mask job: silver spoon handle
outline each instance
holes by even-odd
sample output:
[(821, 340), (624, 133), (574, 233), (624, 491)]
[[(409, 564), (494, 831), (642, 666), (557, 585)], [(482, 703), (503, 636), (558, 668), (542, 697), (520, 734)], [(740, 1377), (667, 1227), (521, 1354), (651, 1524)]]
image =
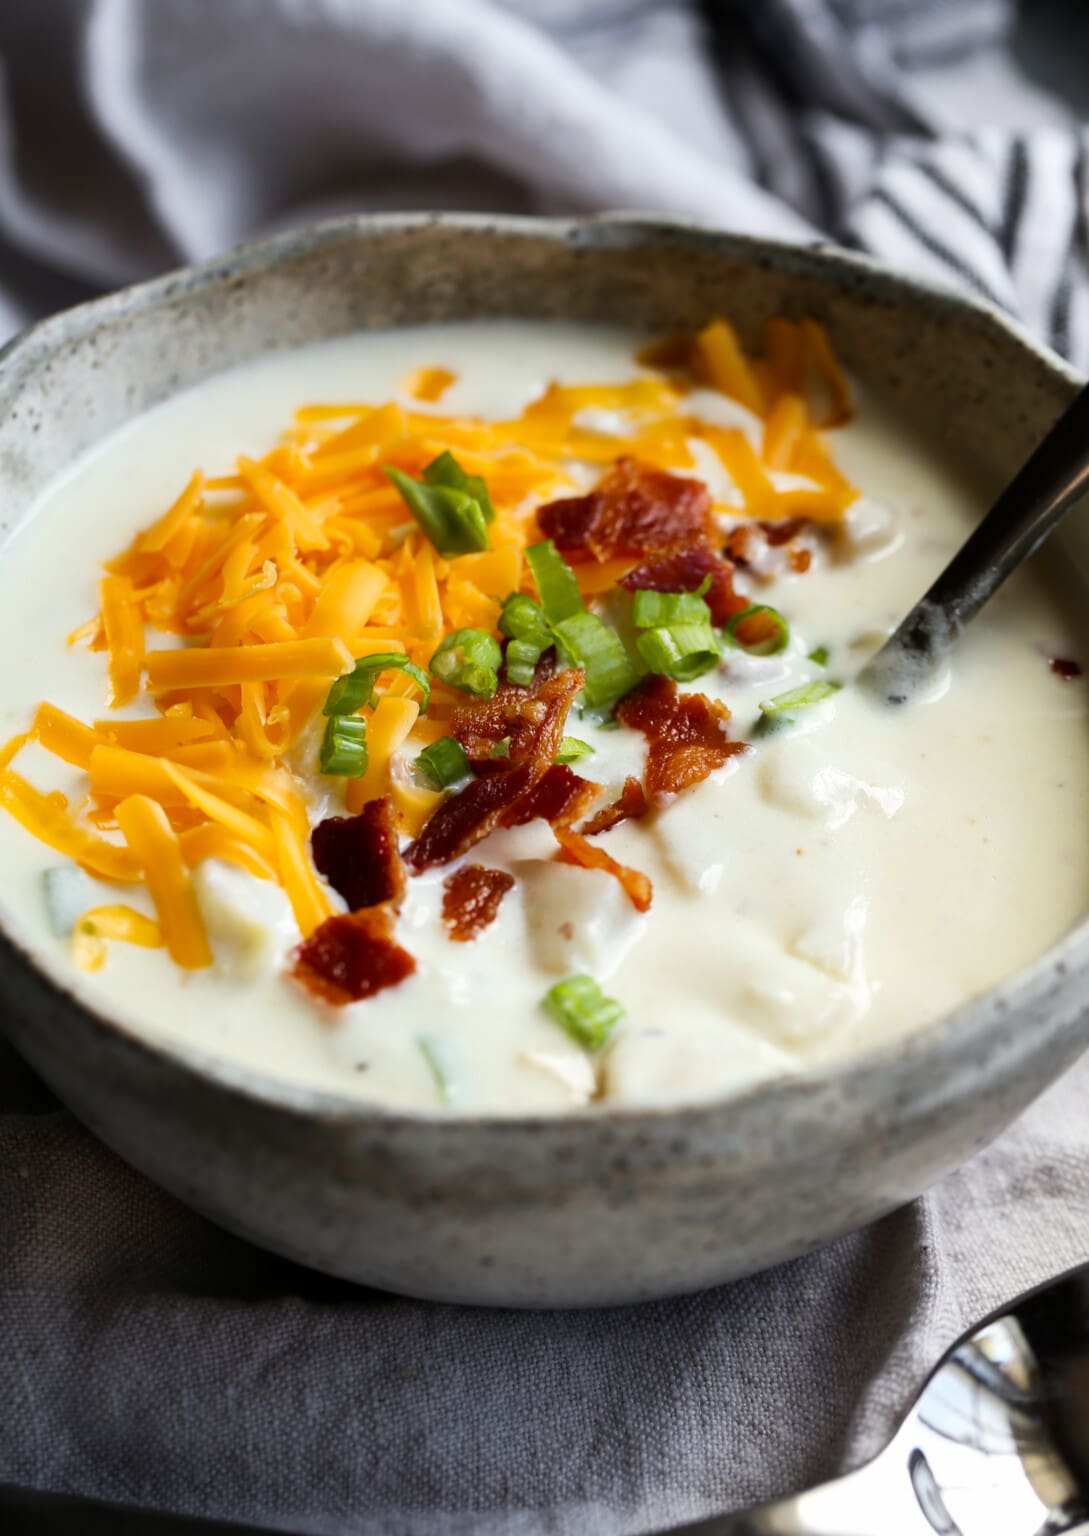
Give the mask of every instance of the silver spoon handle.
[(916, 606), (861, 672), (858, 682), (891, 703), (904, 703), (916, 685), (921, 684), (958, 638), (968, 623), (1019, 565), (1038, 548), (1074, 503), (1089, 491), (1089, 389), (1087, 385), (1055, 425)]

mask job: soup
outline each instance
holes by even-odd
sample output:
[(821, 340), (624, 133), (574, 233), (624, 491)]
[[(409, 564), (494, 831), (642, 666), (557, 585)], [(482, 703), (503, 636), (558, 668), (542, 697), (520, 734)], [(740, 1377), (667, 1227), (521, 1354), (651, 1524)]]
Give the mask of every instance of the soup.
[(198, 1049), (296, 1083), (386, 1104), (445, 1113), (525, 1114), (708, 1098), (906, 1035), (1032, 960), (1074, 925), (1089, 897), (1089, 852), (1072, 832), (1089, 787), (1082, 625), (1059, 572), (1039, 560), (996, 598), (917, 706), (891, 712), (849, 686), (856, 672), (961, 542), (986, 500), (964, 472), (843, 378), (818, 327), (777, 324), (760, 358), (746, 359), (727, 324), (664, 342), (581, 326), (494, 321), (356, 336), (265, 359), (222, 375), (142, 416), (53, 486), (0, 563), (1, 695), (9, 742), (0, 776), (3, 899), (12, 927), (54, 974), (137, 1033)]

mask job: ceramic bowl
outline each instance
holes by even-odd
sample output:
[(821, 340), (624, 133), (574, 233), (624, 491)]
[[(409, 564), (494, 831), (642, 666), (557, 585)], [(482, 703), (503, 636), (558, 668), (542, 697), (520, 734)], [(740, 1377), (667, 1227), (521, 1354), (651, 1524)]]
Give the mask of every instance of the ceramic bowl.
[[(903, 1042), (734, 1097), (681, 1107), (497, 1119), (395, 1112), (293, 1087), (168, 1045), (153, 1044), (79, 1002), (7, 935), (0, 935), (0, 996), (13, 1043), (79, 1117), (132, 1164), (222, 1225), (308, 1265), (375, 1286), (445, 1301), (524, 1306), (580, 1306), (633, 1301), (702, 1288), (803, 1253), (908, 1201), (991, 1139), (1089, 1044), (1089, 933), (1084, 925), (1034, 965)], [(891, 274), (833, 248), (792, 248), (688, 227), (620, 218), (565, 223), (464, 216), (386, 216), (349, 219), (289, 234), (56, 316), (11, 344), (0, 358), (0, 474), (4, 488), (2, 541), (9, 539), (44, 486), (80, 452), (171, 393), (265, 352), (372, 327), (497, 315), (611, 321), (673, 331), (724, 311), (752, 341), (768, 316), (811, 314), (827, 323), (842, 359), (904, 412), (955, 438), (960, 455), (1009, 476), (1075, 392), (1075, 375), (990, 308)], [(1089, 540), (1074, 518), (1064, 538)]]

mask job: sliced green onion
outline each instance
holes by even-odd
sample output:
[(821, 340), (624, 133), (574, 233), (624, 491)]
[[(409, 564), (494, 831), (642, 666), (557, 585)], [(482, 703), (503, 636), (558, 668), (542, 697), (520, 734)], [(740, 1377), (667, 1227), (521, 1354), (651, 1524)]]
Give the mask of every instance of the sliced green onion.
[(327, 721), (320, 752), (320, 764), (321, 772), (328, 775), (356, 778), (363, 776), (368, 766), (368, 752), (366, 738), (367, 727), (364, 719), (357, 715), (332, 715)]
[(480, 696), (491, 697), (498, 685), (498, 670), (503, 658), (499, 643), (484, 630), (464, 628), (447, 635), (431, 658), (430, 669), (432, 675), (447, 685)]
[(438, 790), (449, 788), (470, 777), (472, 771), (467, 757), (459, 742), (454, 737), (445, 736), (428, 745), (419, 754), (416, 760), (416, 766), (431, 787)]
[(544, 614), (549, 624), (554, 626), (583, 611), (584, 605), (574, 572), (559, 554), (553, 541), (545, 540), (526, 549), (526, 558), (535, 578)]
[(633, 613), (633, 623), (640, 628), (672, 627), (678, 624), (700, 623), (711, 624), (710, 608), (700, 593), (667, 593), (650, 590), (639, 590), (634, 594)]
[(576, 975), (559, 982), (549, 989), (543, 1001), (544, 1008), (556, 1023), (578, 1044), (588, 1051), (596, 1051), (604, 1046), (624, 1011), (620, 1004), (604, 995), (596, 981), (588, 975)]
[(760, 703), (759, 708), (765, 717), (781, 717), (789, 715), (799, 709), (812, 706), (830, 697), (839, 691), (842, 685), (819, 679), (795, 688)]
[(505, 654), (505, 668), (508, 681), (522, 687), (531, 687), (537, 665), (545, 650), (553, 645), (553, 637), (540, 605), (524, 593), (511, 593), (504, 602), (498, 625), (501, 632), (509, 638)]
[(93, 888), (86, 873), (73, 863), (46, 868), (41, 875), (43, 895), (50, 929), (59, 938), (66, 938), (71, 935), (79, 918), (93, 903)]
[(816, 648), (808, 655), (807, 659), (816, 664), (823, 667), (827, 665), (830, 653), (828, 647), (823, 645)]
[(423, 479), (427, 484), (442, 486), (464, 493), (477, 502), (487, 523), (495, 521), (495, 511), (483, 477), (468, 475), (450, 451), (446, 450), (422, 469)]
[(511, 738), (508, 734), (493, 745), (489, 755), (493, 759), (498, 759), (509, 758), (510, 754)]
[(400, 670), (410, 677), (420, 689), (423, 695), (421, 713), (425, 715), (430, 701), (431, 684), (427, 674), (403, 653), (375, 653), (356, 659), (353, 672), (338, 679), (330, 689), (323, 711), (326, 716), (354, 714), (374, 701), (374, 688), (379, 674), (389, 670)]
[(636, 645), (641, 658), (649, 671), (681, 681), (690, 681), (714, 667), (721, 657), (721, 643), (709, 622), (699, 623), (686, 623), (644, 630), (637, 638)]
[[(726, 634), (733, 644), (750, 654), (764, 656), (776, 654), (786, 649), (790, 639), (789, 626), (777, 609), (766, 605), (754, 605), (733, 616), (726, 625)], [(747, 640), (739, 631), (741, 626), (751, 627), (755, 623), (757, 632), (754, 638)]]
[(566, 765), (585, 757), (594, 754), (594, 749), (591, 745), (580, 738), (565, 736), (561, 741), (553, 762), (558, 765)]
[(486, 550), (490, 548), (486, 516), (479, 502), (467, 493), (444, 484), (432, 485), (416, 481), (397, 468), (385, 464), (383, 472), (400, 493), (422, 530), (440, 554), (447, 556)]
[(576, 666), (581, 667), (585, 673), (583, 700), (586, 707), (595, 711), (609, 707), (636, 685), (639, 677), (617, 633), (596, 616), (584, 609), (553, 625), (555, 637)]
[(448, 1104), (457, 1097), (456, 1066), (451, 1049), (445, 1041), (429, 1035), (419, 1035), (416, 1040), (417, 1046), (433, 1077), (441, 1103)]

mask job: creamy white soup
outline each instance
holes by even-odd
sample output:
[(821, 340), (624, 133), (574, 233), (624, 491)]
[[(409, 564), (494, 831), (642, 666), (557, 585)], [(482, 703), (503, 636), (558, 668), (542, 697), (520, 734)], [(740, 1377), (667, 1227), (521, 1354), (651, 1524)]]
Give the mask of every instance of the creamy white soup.
[[(969, 478), (856, 386), (847, 420), (839, 375), (818, 331), (781, 327), (762, 359), (745, 361), (724, 324), (647, 354), (644, 337), (582, 326), (497, 322), (361, 335), (275, 356), (223, 374), (147, 413), (59, 478), (0, 559), (0, 704), (9, 747), (0, 771), (2, 900), (7, 923), (50, 970), (139, 1035), (205, 1052), (299, 1085), (434, 1112), (539, 1113), (706, 1098), (857, 1053), (915, 1030), (1037, 957), (1081, 918), (1089, 898), (1089, 843), (1079, 832), (1089, 789), (1084, 626), (1056, 559), (1038, 560), (995, 599), (918, 705), (889, 711), (851, 687), (854, 674), (959, 545), (984, 503)], [(392, 654), (413, 665), (367, 671), (366, 658)]]

